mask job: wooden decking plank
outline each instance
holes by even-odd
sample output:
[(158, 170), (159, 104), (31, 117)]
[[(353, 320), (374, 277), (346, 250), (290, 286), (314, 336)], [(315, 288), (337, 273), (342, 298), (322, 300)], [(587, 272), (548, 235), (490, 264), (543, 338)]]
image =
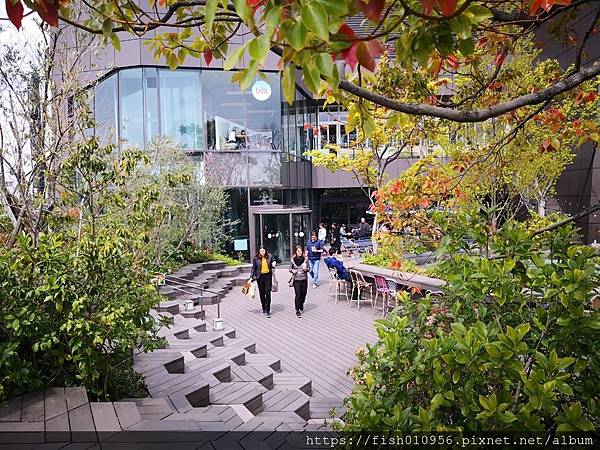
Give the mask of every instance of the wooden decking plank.
[[(291, 365), (290, 370), (294, 370), (307, 375), (313, 380), (313, 391), (319, 392), (318, 386), (318, 381), (315, 377), (322, 377), (324, 368), (318, 367), (311, 373), (306, 373), (311, 371), (311, 366), (306, 364), (301, 364), (295, 365), (290, 358), (288, 353), (287, 361), (283, 364)], [(348, 389), (341, 391), (338, 389), (340, 384), (339, 375), (338, 376), (338, 380), (335, 380), (335, 383), (326, 383), (328, 389), (322, 391), (321, 394), (326, 395), (333, 393), (335, 396), (344, 397), (350, 392), (351, 381), (347, 379)], [(262, 339), (265, 341), (271, 341), (271, 339)], [(274, 345), (270, 345), (272, 351), (273, 349)], [(255, 339), (259, 339), (257, 335)], [(331, 372), (335, 374), (335, 370)], [(323, 366), (322, 361), (320, 366)], [(322, 360), (320, 361), (326, 360), (326, 358)], [(343, 372), (345, 375), (345, 370)]]
[(11, 399), (6, 403), (0, 405), (0, 422), (17, 422), (21, 421), (22, 409), (22, 396), (18, 396), (18, 397)]
[[(299, 358), (294, 358), (295, 350), (287, 345), (281, 335), (272, 332), (264, 324), (265, 319), (257, 314), (258, 318), (249, 319), (247, 309), (243, 311), (228, 310), (224, 309), (236, 300), (232, 298), (233, 302), (223, 305), (223, 315), (226, 319), (231, 316), (230, 323), (238, 328), (241, 332), (250, 336), (260, 346), (281, 359), (284, 367), (302, 373), (312, 379), (314, 394), (334, 395), (341, 398), (350, 392), (353, 382), (345, 376), (346, 369), (354, 365), (354, 349), (358, 346), (363, 346), (365, 341), (361, 339), (351, 346), (347, 346), (345, 352), (347, 356), (341, 364), (325, 373), (329, 369), (323, 365), (324, 360), (331, 362), (331, 355), (336, 353), (327, 345), (317, 345), (315, 341), (309, 347), (313, 352), (300, 352)], [(300, 359), (304, 361), (306, 357), (319, 352), (319, 347), (325, 347), (327, 353), (319, 357), (320, 362), (314, 361), (314, 365), (318, 367), (318, 371), (310, 372), (310, 365), (306, 364), (299, 366), (293, 364), (293, 360)], [(376, 341), (376, 334), (372, 327), (372, 315), (360, 313), (366, 321), (364, 327), (371, 336), (370, 341)], [(329, 379), (327, 383), (323, 383), (316, 379), (315, 374)], [(343, 334), (337, 331), (329, 339), (336, 338), (335, 334), (339, 335)], [(340, 384), (347, 386), (344, 390), (339, 389)], [(295, 342), (296, 346), (302, 348), (302, 343)], [(330, 308), (343, 306), (339, 305), (330, 305)], [(351, 336), (356, 336), (355, 329)], [(310, 333), (303, 333), (310, 336), (314, 336)], [(336, 371), (335, 378), (331, 377)], [(321, 344), (322, 340), (315, 340)], [(236, 322), (239, 316), (240, 322)], [(285, 331), (288, 332), (287, 325)], [(262, 323), (262, 327), (258, 325)]]
[(113, 405), (119, 421), (121, 428), (125, 430), (129, 428), (143, 419), (136, 404), (131, 402), (115, 402)]
[(85, 387), (66, 387), (65, 389), (67, 404), (67, 410), (75, 409), (89, 402), (88, 400), (87, 393)]
[[(344, 343), (344, 330), (340, 330), (336, 323), (332, 323), (331, 319), (323, 323), (317, 322), (316, 324), (319, 329), (317, 334), (312, 333), (303, 333), (304, 335), (294, 336), (294, 344), (300, 347), (303, 344), (307, 344), (308, 348), (321, 349), (326, 350), (335, 356), (335, 347), (344, 344), (341, 348), (346, 348), (345, 359), (353, 360), (354, 356), (353, 351), (355, 347), (364, 345), (367, 340), (359, 336), (355, 330), (348, 330), (352, 337), (353, 341)], [(248, 314), (248, 312), (225, 311), (226, 317), (232, 316), (240, 314), (239, 318), (246, 324), (252, 323), (254, 331), (273, 332), (273, 326), (265, 326), (264, 322), (266, 319), (258, 314)], [(283, 319), (285, 323), (275, 325), (280, 327), (285, 326), (285, 331), (289, 332), (288, 323), (293, 331), (297, 331), (298, 324), (294, 322), (289, 323), (291, 319)], [(249, 336), (248, 329), (244, 329), (243, 325), (234, 322), (240, 331)], [(376, 337), (374, 330), (370, 333), (373, 341)], [(280, 342), (281, 335), (274, 334), (278, 339), (273, 342)], [(331, 333), (323, 333), (323, 330), (332, 330)], [(352, 347), (352, 351), (348, 352), (350, 344)], [(235, 316), (231, 319), (237, 319)], [(301, 321), (295, 318), (293, 320)], [(274, 323), (275, 321), (266, 323)], [(269, 346), (266, 347), (270, 350)]]
[[(46, 419), (45, 423), (46, 439), (47, 442), (67, 442), (71, 441), (70, 427), (69, 422), (68, 414), (66, 412), (60, 415), (56, 415), (49, 419)], [(66, 408), (66, 402), (65, 404), (65, 410)]]
[(68, 411), (68, 414), (71, 431), (72, 439), (75, 442), (89, 442), (91, 435), (96, 436), (94, 423), (89, 403), (85, 403)]
[(22, 412), (21, 421), (26, 422), (38, 422), (44, 420), (44, 391), (41, 390), (33, 392), (24, 395), (22, 399)]
[(110, 402), (92, 402), (90, 404), (95, 426), (98, 433), (103, 432), (117, 432), (122, 430), (118, 420), (113, 404)]
[(47, 420), (63, 414), (67, 412), (66, 393), (64, 387), (50, 387), (45, 389), (45, 419)]

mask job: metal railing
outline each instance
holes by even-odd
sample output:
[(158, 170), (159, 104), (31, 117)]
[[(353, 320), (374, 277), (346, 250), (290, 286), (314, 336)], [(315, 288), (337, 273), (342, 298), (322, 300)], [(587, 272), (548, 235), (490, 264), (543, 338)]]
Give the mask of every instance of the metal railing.
[[(171, 283), (169, 286), (183, 293), (191, 296), (195, 295), (199, 295), (198, 299), (200, 307), (200, 311), (204, 311), (204, 303), (202, 294), (207, 293), (216, 295), (217, 299), (217, 319), (220, 319), (220, 294), (217, 292), (206, 288), (204, 284), (171, 275), (165, 275), (165, 281), (176, 284), (174, 287)], [(200, 292), (189, 292), (190, 290), (198, 291)]]

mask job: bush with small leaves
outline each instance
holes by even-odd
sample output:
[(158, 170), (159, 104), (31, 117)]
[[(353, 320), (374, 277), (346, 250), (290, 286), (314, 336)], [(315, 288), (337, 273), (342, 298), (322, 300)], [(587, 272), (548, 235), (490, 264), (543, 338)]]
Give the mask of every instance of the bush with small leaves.
[[(385, 319), (377, 321), (378, 342), (357, 353), (357, 365), (350, 371), (357, 384), (346, 402), (348, 409), (343, 428), (348, 431), (532, 430), (592, 430), (600, 425), (600, 400), (598, 396), (600, 327), (600, 311), (591, 308), (592, 289), (598, 285), (600, 260), (589, 247), (577, 245), (575, 231), (567, 226), (532, 238), (524, 225), (510, 222), (491, 236), (484, 227), (476, 227), (468, 217), (459, 215), (445, 225), (445, 250), (454, 256), (440, 264), (439, 270), (447, 281), (446, 294), (443, 305), (435, 304), (426, 298), (416, 301), (404, 297), (399, 309)], [(491, 253), (455, 253), (468, 242), (488, 247)]]

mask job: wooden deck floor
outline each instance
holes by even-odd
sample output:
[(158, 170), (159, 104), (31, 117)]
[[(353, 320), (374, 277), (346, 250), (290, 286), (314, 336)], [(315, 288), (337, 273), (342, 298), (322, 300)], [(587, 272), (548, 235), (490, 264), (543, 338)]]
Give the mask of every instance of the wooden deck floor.
[[(374, 317), (370, 306), (361, 305), (360, 312), (354, 303), (351, 309), (345, 300), (334, 304), (333, 299), (328, 299), (329, 275), (323, 263), (320, 264), (320, 286), (314, 289), (310, 283), (302, 319), (295, 316), (293, 288), (288, 286), (289, 273), (286, 266), (275, 270), (279, 283), (279, 292), (272, 294), (272, 318), (267, 318), (263, 315), (259, 298), (251, 300), (242, 295), (239, 287), (233, 289), (221, 302), (221, 315), (225, 325), (236, 329), (239, 336), (248, 338), (256, 342), (258, 352), (266, 352), (275, 356), (281, 360), (282, 369), (299, 373), (312, 379), (313, 396), (342, 399), (348, 395), (352, 388), (352, 381), (345, 373), (355, 364), (355, 350), (359, 347), (364, 347), (367, 342), (374, 343), (377, 338), (373, 325)], [(211, 305), (207, 310), (207, 316), (213, 317), (217, 308)]]

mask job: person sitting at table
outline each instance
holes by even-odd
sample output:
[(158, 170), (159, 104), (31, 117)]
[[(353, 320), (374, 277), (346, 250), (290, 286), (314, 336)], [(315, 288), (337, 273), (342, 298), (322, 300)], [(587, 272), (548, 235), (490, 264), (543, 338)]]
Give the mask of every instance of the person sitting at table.
[(330, 269), (335, 268), (339, 279), (345, 281), (349, 284), (349, 288), (352, 293), (352, 279), (347, 269), (344, 265), (342, 261), (335, 257), (337, 252), (336, 248), (332, 247), (328, 252), (329, 256), (324, 259), (326, 266)]
[(235, 128), (231, 128), (228, 135), (227, 143), (237, 143), (236, 136), (236, 130)]

